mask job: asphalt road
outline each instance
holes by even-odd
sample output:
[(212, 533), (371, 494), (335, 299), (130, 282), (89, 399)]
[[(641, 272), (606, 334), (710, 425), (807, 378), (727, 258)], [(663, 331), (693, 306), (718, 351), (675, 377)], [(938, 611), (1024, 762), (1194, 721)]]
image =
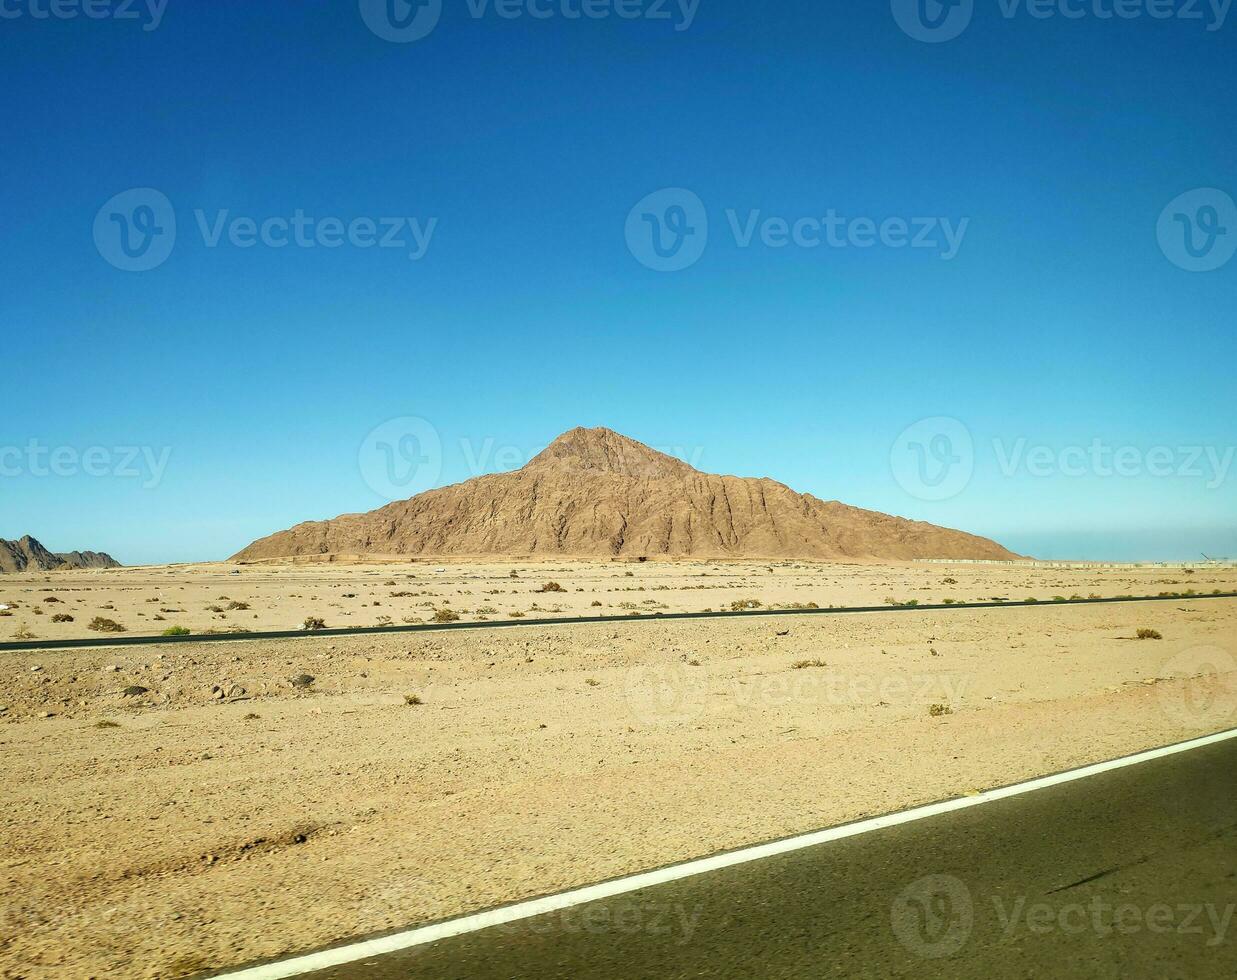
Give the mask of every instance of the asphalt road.
[(315, 980), (481, 980), (611, 978), (755, 978), (876, 977), (1023, 978), (1234, 978), (1237, 966), (1237, 738), (969, 808), (655, 886), (620, 896), (309, 974)]
[(504, 628), (555, 627), (584, 624), (652, 623), (682, 620), (822, 615), (843, 615), (898, 612), (907, 613), (1026, 607), (1049, 607), (1138, 602), (1177, 602), (1237, 598), (1237, 593), (1215, 593), (1189, 595), (1171, 594), (1069, 599), (1046, 601), (1033, 600), (968, 602), (933, 604), (832, 607), (809, 609), (759, 609), (755, 610), (606, 615), (508, 620), (473, 621), (389, 626), (335, 628), (307, 631), (302, 629), (229, 633), (203, 633), (169, 636), (159, 635), (105, 635), (100, 637), (9, 641), (0, 642), (0, 652), (176, 644), (239, 642), (257, 640), (327, 638), (332, 637), (499, 629)]

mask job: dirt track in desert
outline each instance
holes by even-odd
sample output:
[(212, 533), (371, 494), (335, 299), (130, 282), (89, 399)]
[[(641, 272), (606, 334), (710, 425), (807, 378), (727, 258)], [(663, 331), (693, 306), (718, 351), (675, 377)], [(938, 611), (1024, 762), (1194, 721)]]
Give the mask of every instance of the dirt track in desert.
[[(173, 977), (325, 944), (345, 937), (425, 921), (722, 849), (983, 788), (1237, 725), (1237, 599), (821, 617), (626, 623), (486, 632), (367, 636), (3, 655), (2, 773), (9, 796), (0, 828), (4, 857), (0, 967), (5, 977)], [(1000, 585), (1006, 570), (929, 566), (831, 569), (839, 590), (810, 592), (818, 603), (896, 591), (902, 597), (950, 594), (1009, 594), (1136, 589), (1130, 574), (1083, 578), (1047, 570)], [(637, 583), (663, 602), (681, 569), (597, 567), (595, 583), (582, 570), (558, 580), (614, 603), (630, 594), (600, 591)], [(300, 578), (306, 597), (351, 583), (359, 604), (367, 586), (385, 599), (390, 568), (296, 568), (273, 573), (276, 584)], [(754, 569), (716, 591), (683, 593), (696, 608), (754, 594), (768, 602), (808, 600), (787, 569), (761, 585)], [(440, 589), (473, 590), (452, 600), (472, 610), (511, 570), (444, 572)], [(173, 580), (214, 595), (223, 566)], [(258, 570), (229, 578), (232, 594), (260, 597)], [(519, 572), (524, 588), (567, 565)], [(1232, 587), (1200, 571), (1196, 587)], [(1162, 639), (1132, 639), (1140, 628), (1157, 631)]]

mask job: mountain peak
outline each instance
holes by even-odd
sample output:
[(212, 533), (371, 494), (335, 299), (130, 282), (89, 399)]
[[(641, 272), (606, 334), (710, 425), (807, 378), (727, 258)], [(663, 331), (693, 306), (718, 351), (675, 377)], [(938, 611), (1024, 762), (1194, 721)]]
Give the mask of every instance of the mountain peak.
[(576, 427), (560, 435), (529, 463), (526, 468), (537, 469), (576, 469), (607, 472), (640, 479), (655, 479), (671, 476), (680, 476), (695, 471), (687, 463), (653, 449), (631, 438), (604, 427), (589, 428)]
[(709, 474), (608, 428), (578, 428), (562, 433), (523, 468), (434, 489), (365, 514), (348, 514), (329, 521), (305, 522), (252, 543), (233, 558), (239, 562), (304, 555), (400, 555), (633, 557), (766, 558), (877, 560), (923, 558), (1015, 558), (1013, 554), (991, 540), (801, 495), (778, 482)]

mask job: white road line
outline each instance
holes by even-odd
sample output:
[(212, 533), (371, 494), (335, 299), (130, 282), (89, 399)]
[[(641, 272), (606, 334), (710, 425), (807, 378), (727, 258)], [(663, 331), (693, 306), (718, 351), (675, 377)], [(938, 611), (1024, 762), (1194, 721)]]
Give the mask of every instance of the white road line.
[(799, 850), (813, 846), (988, 803), (1191, 750), (1237, 737), (1237, 728), (1180, 743), (980, 793), (784, 839), (605, 882), (356, 943), (224, 974), (221, 980), (280, 980), (393, 952), (631, 892), (637, 890)]

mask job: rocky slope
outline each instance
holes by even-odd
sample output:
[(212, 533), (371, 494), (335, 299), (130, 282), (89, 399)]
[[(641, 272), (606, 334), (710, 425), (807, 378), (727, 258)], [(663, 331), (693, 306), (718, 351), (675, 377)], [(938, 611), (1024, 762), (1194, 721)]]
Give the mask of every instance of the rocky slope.
[(121, 567), (120, 563), (107, 554), (89, 551), (54, 554), (47, 550), (38, 540), (27, 534), (18, 541), (0, 540), (0, 573), (7, 573), (27, 571), (47, 571), (65, 568), (87, 568), (96, 569)]
[(519, 471), (482, 477), (430, 491), (371, 512), (300, 524), (257, 541), (233, 557), (237, 562), (306, 555), (613, 556), (812, 558), (816, 559), (1011, 558), (1016, 556), (991, 540), (925, 523), (906, 520), (798, 493), (773, 480), (710, 475), (610, 430), (578, 428), (565, 433)]

